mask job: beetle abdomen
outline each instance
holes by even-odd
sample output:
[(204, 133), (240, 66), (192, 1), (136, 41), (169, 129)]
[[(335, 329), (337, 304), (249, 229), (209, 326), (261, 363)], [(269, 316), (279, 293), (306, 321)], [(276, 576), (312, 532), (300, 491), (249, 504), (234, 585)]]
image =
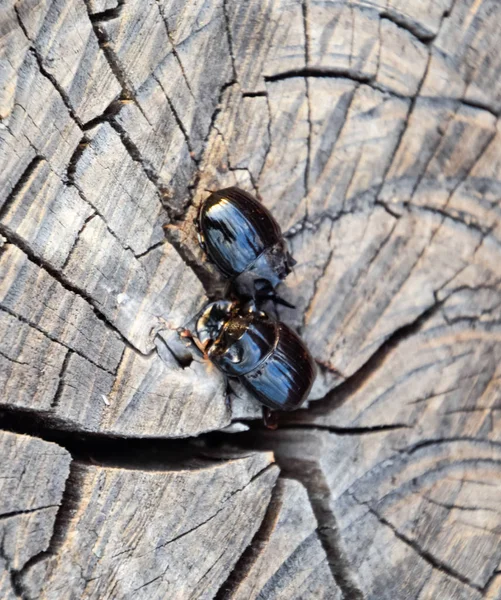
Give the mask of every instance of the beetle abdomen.
[(277, 243), (281, 238), (280, 228), (268, 210), (249, 194), (237, 188), (228, 188), (211, 194), (201, 207), (199, 217), (199, 228), (207, 253), (211, 259), (227, 278), (233, 278), (247, 270), (268, 247)]
[(315, 363), (301, 339), (283, 323), (279, 323), (278, 342), (274, 350), (259, 367), (241, 377), (242, 383), (265, 405), (272, 409), (285, 410), (294, 410), (300, 407), (306, 399), (313, 383), (316, 373)]

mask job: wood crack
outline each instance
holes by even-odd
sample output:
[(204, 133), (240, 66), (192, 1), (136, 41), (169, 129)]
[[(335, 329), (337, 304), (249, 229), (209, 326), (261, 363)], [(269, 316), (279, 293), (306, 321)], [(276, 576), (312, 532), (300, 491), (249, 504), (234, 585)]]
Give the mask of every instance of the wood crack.
[(343, 595), (343, 600), (364, 600), (365, 597), (355, 578), (350, 564), (342, 548), (342, 543), (336, 518), (330, 506), (331, 497), (330, 490), (323, 473), (315, 464), (308, 465), (302, 462), (298, 464), (297, 469), (290, 465), (279, 461), (279, 465), (285, 475), (299, 481), (305, 486), (318, 526), (317, 532), (327, 557), (332, 574)]
[(332, 411), (343, 404), (353, 395), (360, 390), (379, 368), (383, 365), (390, 355), (400, 344), (420, 331), (424, 324), (434, 316), (441, 308), (444, 301), (440, 301), (435, 303), (420, 315), (413, 321), (395, 330), (360, 368), (339, 385), (329, 392), (320, 400), (316, 401), (308, 410), (308, 414), (312, 416), (326, 414)]
[(47, 550), (38, 553), (28, 560), (22, 568), (13, 572), (13, 579), (17, 593), (26, 600), (30, 600), (28, 592), (22, 582), (23, 577), (32, 567), (56, 554), (64, 542), (71, 521), (74, 516), (76, 508), (80, 501), (81, 476), (76, 462), (70, 463), (70, 471), (66, 481), (59, 508), (55, 520), (52, 535)]
[[(63, 342), (58, 338), (50, 333), (50, 332), (43, 329), (35, 322), (29, 319), (24, 317), (6, 306), (0, 305), (0, 312), (4, 312), (15, 318), (19, 321), (28, 325), (52, 341), (67, 349), (70, 353), (74, 353), (92, 364), (101, 370), (115, 376), (117, 371), (112, 371), (107, 369), (76, 349)], [(19, 363), (22, 364), (30, 364), (28, 363)], [(8, 357), (9, 360), (13, 360)]]
[[(501, 448), (501, 442), (497, 442), (492, 440), (482, 440), (478, 438), (469, 436), (452, 436), (447, 438), (426, 439), (422, 441), (402, 449), (398, 452), (412, 455), (421, 450), (426, 448), (444, 444), (450, 444), (458, 442), (469, 442), (494, 448)], [(478, 462), (489, 462), (493, 464), (501, 464), (501, 460), (483, 459), (478, 459)]]
[(50, 505), (45, 505), (29, 509), (21, 510), (14, 511), (0, 514), (0, 521), (26, 514), (32, 514), (44, 510), (51, 508), (59, 507), (59, 504), (48, 504)]
[(0, 234), (4, 235), (8, 242), (17, 247), (27, 255), (30, 260), (40, 268), (45, 271), (60, 283), (62, 287), (85, 300), (92, 308), (96, 316), (105, 326), (116, 334), (122, 341), (125, 345), (137, 353), (143, 354), (140, 350), (134, 347), (125, 337), (108, 319), (97, 306), (93, 298), (82, 289), (73, 284), (60, 272), (52, 267), (49, 263), (37, 256), (21, 237), (14, 233), (8, 232), (4, 226), (0, 224)]
[(404, 16), (400, 13), (399, 13), (386, 10), (380, 13), (380, 20), (387, 20), (393, 23), (401, 29), (409, 33), (420, 42), (426, 45), (430, 45), (438, 34), (432, 34), (431, 32), (427, 32), (423, 29), (413, 24), (410, 20), (406, 20)]
[(57, 388), (51, 403), (50, 408), (53, 412), (56, 410), (59, 404), (63, 391), (65, 387), (65, 380), (64, 380), (68, 366), (69, 361), (72, 355), (72, 351), (68, 351), (65, 356), (61, 368), (59, 375), (59, 380)]
[(226, 580), (221, 586), (214, 600), (230, 600), (233, 590), (237, 589), (239, 584), (246, 578), (258, 558), (255, 552), (256, 545), (260, 542), (264, 544), (269, 540), (282, 507), (282, 499), (275, 486), (269, 505), (262, 522), (246, 549), (245, 549)]
[(229, 50), (231, 58), (232, 69), (233, 75), (233, 79), (236, 83), (238, 81), (237, 70), (236, 71), (234, 48), (233, 43), (233, 39), (230, 24), (230, 22), (227, 4), (228, 0), (222, 0), (222, 4), (224, 17), (225, 27), (227, 35), (228, 45)]
[(35, 47), (35, 40), (31, 39), (21, 17), (17, 4), (15, 3), (13, 8), (19, 25), (24, 35), (31, 43), (30, 51), (36, 60), (41, 75), (47, 79), (52, 85), (59, 95), (63, 103), (66, 107), (70, 116), (77, 125), (81, 128), (82, 124), (80, 119), (76, 114), (69, 99), (68, 95), (66, 92), (57, 80), (46, 68), (43, 63), (43, 59)]
[(280, 429), (293, 431), (296, 430), (308, 430), (327, 431), (336, 435), (343, 436), (357, 436), (370, 435), (376, 433), (385, 433), (398, 430), (412, 429), (412, 426), (405, 423), (398, 423), (386, 425), (380, 425), (361, 427), (344, 427), (329, 425), (323, 425), (315, 423), (301, 422), (295, 422), (292, 420), (289, 424), (287, 421), (287, 417), (284, 417), (284, 423), (280, 422)]
[(36, 155), (29, 163), (24, 171), (13, 187), (2, 207), (0, 209), (0, 222), (8, 212), (18, 197), (25, 189), (28, 185), (33, 175), (34, 175), (41, 163), (45, 161), (44, 157), (40, 155)]
[(108, 9), (104, 11), (96, 13), (89, 13), (89, 18), (92, 23), (104, 22), (109, 21), (116, 19), (120, 17), (122, 12), (125, 5), (125, 0), (117, 0), (117, 6), (114, 8)]
[(156, 0), (157, 6), (164, 26), (166, 31), (167, 36), (171, 44), (173, 54), (178, 64), (182, 74), (187, 87), (192, 97), (195, 98), (191, 85), (186, 73), (185, 69), (173, 40), (167, 20), (164, 14), (162, 5), (160, 4), (160, 0)]
[(104, 55), (112, 72), (121, 86), (125, 97), (131, 97), (133, 88), (122, 68), (119, 60), (113, 49), (105, 29), (100, 24), (99, 20), (94, 19), (90, 7), (90, 0), (83, 0), (95, 35), (100, 48)]
[(159, 545), (152, 549), (152, 552), (171, 544), (185, 537), (208, 523), (219, 515), (223, 511), (227, 509), (228, 502), (236, 495), (243, 491), (257, 479), (267, 472), (276, 467), (272, 464), (263, 468), (250, 479), (244, 486), (234, 490), (226, 497), (223, 505), (218, 510), (205, 520), (197, 524), (193, 527)]
[(161, 82), (155, 74), (153, 74), (154, 79), (158, 84), (162, 90), (169, 106), (176, 122), (183, 135), (184, 138), (190, 152), (190, 156), (193, 160), (194, 151), (190, 140), (188, 132), (183, 123), (181, 119), (165, 89)]
[(487, 511), (488, 512), (498, 513), (499, 511), (490, 508), (480, 507), (475, 507), (458, 505), (454, 503), (448, 503), (440, 502), (432, 498), (427, 495), (423, 495), (423, 498), (427, 501), (439, 507), (444, 508), (448, 510), (457, 510), (469, 512)]
[(348, 79), (360, 83), (369, 84), (373, 83), (373, 77), (364, 75), (348, 69), (327, 67), (329, 68), (317, 67), (305, 67), (307, 68), (295, 69), (264, 77), (266, 82), (272, 82), (295, 78), (318, 77), (323, 78)]
[(366, 503), (359, 501), (356, 495), (349, 493), (357, 503), (366, 505), (368, 509), (377, 519), (381, 524), (389, 528), (396, 537), (410, 548), (421, 558), (430, 565), (432, 569), (437, 570), (456, 580), (470, 588), (481, 592), (482, 588), (474, 583), (459, 572), (452, 568), (442, 561), (439, 560), (432, 554), (419, 545), (416, 541), (410, 539), (401, 533), (388, 521), (379, 514), (379, 513)]

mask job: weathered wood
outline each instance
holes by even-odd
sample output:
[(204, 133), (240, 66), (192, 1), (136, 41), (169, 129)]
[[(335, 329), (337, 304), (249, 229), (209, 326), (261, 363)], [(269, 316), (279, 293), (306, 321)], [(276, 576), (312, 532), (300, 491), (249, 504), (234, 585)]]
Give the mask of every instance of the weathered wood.
[[(501, 101), (500, 82), (501, 5), (495, 0), (267, 0), (259, 3), (230, 0), (2, 0), (0, 10), (0, 430), (0, 462), (0, 596), (7, 598), (218, 598), (500, 599), (500, 455), (500, 281)], [(279, 317), (300, 331), (320, 369), (306, 410), (281, 417), (279, 431), (264, 434), (259, 427), (260, 405), (177, 338), (176, 329), (189, 326), (207, 298), (223, 293), (226, 284), (200, 250), (192, 220), (208, 191), (232, 185), (254, 192), (278, 218), (298, 264), (279, 292), (297, 308), (277, 307)], [(156, 449), (161, 437), (170, 450), (152, 459), (136, 448)], [(204, 436), (193, 445), (191, 437), (224, 429), (228, 435)], [(279, 477), (271, 455), (255, 449), (273, 450), (284, 476)], [(126, 448), (117, 438), (144, 438)], [(252, 451), (223, 450), (228, 441)]]
[(309, 597), (339, 599), (341, 595), (329, 568), (327, 558), (316, 532), (317, 522), (313, 514), (306, 491), (299, 482), (287, 478), (278, 481), (263, 523), (250, 548), (242, 557), (233, 574), (234, 583), (230, 581), (223, 587), (224, 597), (245, 600), (262, 597), (271, 598), (298, 598)]
[(41, 554), (48, 549), (52, 538), (55, 521), (63, 496), (71, 458), (68, 452), (57, 445), (37, 439), (1, 431), (0, 442), (2, 460), (0, 464), (0, 535), (2, 543), (0, 552), (3, 566), (0, 589), (5, 590), (3, 597), (17, 597), (13, 590), (13, 577), (33, 558)]
[[(278, 470), (272, 463), (271, 454), (254, 454), (247, 457), (211, 464), (178, 465), (172, 470), (160, 465), (152, 465), (146, 470), (75, 464), (74, 475), (78, 483), (78, 499), (57, 550), (28, 568), (20, 575), (20, 584), (30, 597), (56, 598), (63, 588), (68, 597), (91, 598), (119, 598), (212, 597), (226, 577), (262, 520)], [(81, 565), (77, 572), (68, 580), (68, 573), (75, 569), (75, 565)]]

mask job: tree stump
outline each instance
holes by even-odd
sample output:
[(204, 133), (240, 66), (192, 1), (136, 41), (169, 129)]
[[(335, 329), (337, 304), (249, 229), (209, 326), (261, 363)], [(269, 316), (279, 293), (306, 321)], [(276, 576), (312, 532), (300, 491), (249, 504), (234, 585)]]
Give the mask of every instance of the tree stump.
[[(237, 599), (501, 600), (501, 125), (501, 4), (496, 0), (270, 0), (260, 2), (151, 0), (3, 0), (0, 4), (2, 66), (0, 70), (0, 386), (0, 597), (7, 599)], [(277, 432), (263, 429), (258, 403), (179, 342), (176, 329), (188, 326), (205, 302), (221, 290), (221, 279), (198, 247), (192, 219), (208, 191), (232, 185), (254, 192), (279, 220), (298, 265), (279, 292), (297, 308), (281, 308), (278, 316), (301, 334), (318, 363), (319, 374), (306, 408), (281, 417)]]

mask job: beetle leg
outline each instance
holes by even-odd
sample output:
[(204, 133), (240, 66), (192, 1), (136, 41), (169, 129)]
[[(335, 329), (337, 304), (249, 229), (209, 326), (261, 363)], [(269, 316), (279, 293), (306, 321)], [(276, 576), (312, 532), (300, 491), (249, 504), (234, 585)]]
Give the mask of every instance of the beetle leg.
[(275, 304), (279, 304), (289, 308), (293, 309), (297, 308), (295, 306), (276, 294), (274, 294), (272, 298), (272, 299)]
[(178, 333), (181, 338), (187, 338), (193, 340), (194, 338), (193, 334), (190, 330), (181, 328), (181, 329), (178, 330)]
[(197, 231), (197, 237), (199, 245), (201, 246), (204, 251), (205, 253), (206, 251), (206, 246), (204, 238), (201, 233)]
[(279, 415), (277, 411), (273, 411), (264, 405), (263, 409), (263, 421), (266, 428), (272, 430), (276, 430), (278, 427), (278, 417)]
[(231, 394), (235, 393), (232, 387), (231, 386), (230, 382), (227, 377), (226, 380), (226, 389), (225, 404), (228, 409), (231, 410), (232, 405), (231, 404)]
[(212, 341), (210, 339), (203, 343), (199, 340), (195, 334), (188, 329), (180, 328), (178, 332), (179, 337), (183, 338), (188, 339), (194, 344), (203, 355), (204, 359), (208, 359), (208, 347)]

